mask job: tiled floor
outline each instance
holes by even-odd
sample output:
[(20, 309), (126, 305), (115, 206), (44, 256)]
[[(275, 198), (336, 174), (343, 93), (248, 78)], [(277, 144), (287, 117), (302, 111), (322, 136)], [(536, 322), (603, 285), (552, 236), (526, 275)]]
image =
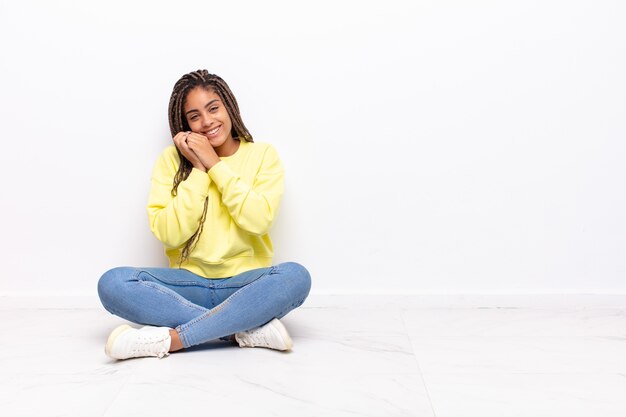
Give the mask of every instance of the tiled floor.
[(544, 416), (626, 416), (626, 307), (614, 307), (438, 308), (425, 306), (408, 297), (390, 300), (353, 297), (313, 298), (283, 320), (294, 338), (294, 350), (287, 354), (261, 349), (242, 349), (218, 342), (161, 359), (149, 358), (115, 362), (104, 356), (103, 348), (108, 332), (122, 321), (99, 308), (53, 309), (0, 307), (0, 413), (5, 416), (172, 416), (176, 415), (287, 416), (369, 416), (376, 417), (413, 416), (461, 417)]

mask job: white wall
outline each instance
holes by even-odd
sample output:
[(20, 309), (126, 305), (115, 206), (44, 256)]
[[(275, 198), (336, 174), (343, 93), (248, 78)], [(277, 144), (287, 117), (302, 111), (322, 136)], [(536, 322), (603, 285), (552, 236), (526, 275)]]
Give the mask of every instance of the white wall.
[(314, 276), (314, 291), (435, 292), (626, 292), (626, 77), (626, 8), (621, 0), (439, 1), (319, 1), (312, 2), (270, 1), (10, 1), (0, 1), (1, 177), (0, 252), (3, 258), (0, 294), (65, 292), (94, 293), (99, 274), (116, 265), (166, 265), (159, 243), (148, 230), (145, 209), (152, 163), (169, 141), (166, 110), (173, 83), (184, 73), (204, 67), (226, 79), (239, 100), (244, 120), (257, 140), (275, 144), (287, 168), (287, 190), (273, 234), (278, 261), (297, 260), (308, 266)]

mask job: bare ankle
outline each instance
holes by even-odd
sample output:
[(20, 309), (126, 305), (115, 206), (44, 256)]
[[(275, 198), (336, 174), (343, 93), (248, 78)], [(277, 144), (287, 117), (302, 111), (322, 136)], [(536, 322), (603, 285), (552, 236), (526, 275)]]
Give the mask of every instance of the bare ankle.
[(183, 349), (183, 345), (179, 335), (177, 331), (174, 329), (170, 329), (169, 331), (171, 339), (171, 342), (169, 352), (173, 352), (178, 351)]

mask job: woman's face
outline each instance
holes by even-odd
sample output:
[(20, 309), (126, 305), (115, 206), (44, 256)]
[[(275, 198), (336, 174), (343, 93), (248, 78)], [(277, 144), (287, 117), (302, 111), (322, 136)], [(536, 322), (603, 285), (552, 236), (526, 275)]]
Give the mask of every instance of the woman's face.
[(231, 135), (232, 123), (226, 108), (218, 95), (210, 89), (208, 90), (201, 87), (197, 87), (188, 93), (184, 105), (183, 112), (189, 126), (192, 131), (203, 135), (207, 137), (210, 143), (216, 151), (224, 145), (227, 149), (234, 140)]

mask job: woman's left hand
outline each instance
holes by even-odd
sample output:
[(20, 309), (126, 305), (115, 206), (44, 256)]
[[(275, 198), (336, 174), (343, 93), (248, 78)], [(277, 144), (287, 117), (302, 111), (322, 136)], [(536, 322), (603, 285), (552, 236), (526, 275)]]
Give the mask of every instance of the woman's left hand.
[(209, 142), (208, 138), (203, 135), (197, 133), (191, 132), (188, 136), (186, 141), (189, 148), (196, 154), (198, 158), (207, 169), (208, 170), (214, 165), (220, 161), (219, 157)]

